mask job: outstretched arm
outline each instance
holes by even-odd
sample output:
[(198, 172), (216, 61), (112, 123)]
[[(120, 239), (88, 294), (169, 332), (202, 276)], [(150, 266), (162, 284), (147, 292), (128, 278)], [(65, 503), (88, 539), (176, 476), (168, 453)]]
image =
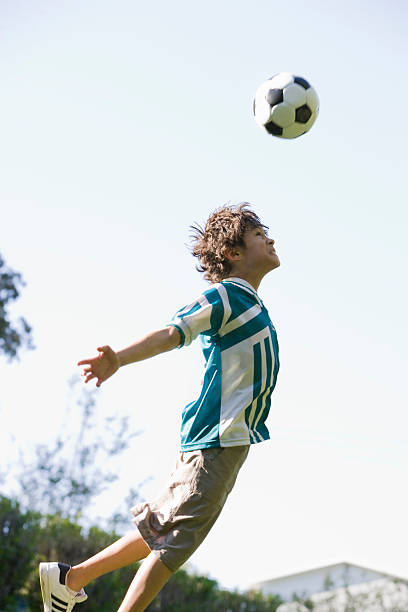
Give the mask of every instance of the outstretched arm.
[(174, 326), (169, 326), (151, 333), (134, 343), (128, 347), (117, 352), (113, 351), (109, 346), (98, 347), (98, 356), (93, 358), (85, 359), (78, 362), (78, 365), (82, 365), (86, 366), (83, 370), (82, 374), (86, 383), (93, 379), (97, 378), (96, 385), (98, 387), (118, 370), (121, 366), (144, 360), (159, 354), (173, 349), (180, 345), (181, 339), (179, 331)]

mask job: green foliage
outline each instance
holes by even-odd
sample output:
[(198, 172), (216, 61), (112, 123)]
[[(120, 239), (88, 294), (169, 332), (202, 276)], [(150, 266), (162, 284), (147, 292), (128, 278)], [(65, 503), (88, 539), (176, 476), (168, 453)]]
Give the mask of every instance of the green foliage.
[[(60, 561), (76, 564), (92, 556), (118, 539), (116, 532), (107, 532), (96, 526), (87, 529), (71, 520), (57, 515), (42, 516), (31, 512), (23, 513), (17, 502), (0, 497), (0, 522), (1, 536), (0, 559), (0, 611), (5, 612), (15, 611), (17, 602), (24, 600), (27, 611), (38, 612), (42, 607), (37, 564), (42, 561)], [(152, 612), (275, 612), (282, 599), (278, 597), (264, 597), (259, 593), (251, 592), (243, 594), (220, 589), (216, 581), (205, 576), (191, 575), (182, 569), (176, 572), (153, 603), (146, 609)], [(110, 612), (118, 608), (139, 566), (135, 563), (129, 566), (108, 574), (89, 584), (86, 588), (88, 600), (81, 605), (82, 612)]]
[[(35, 557), (35, 567), (27, 577), (26, 585), (28, 609), (33, 612), (38, 612), (42, 607), (37, 568), (39, 561), (62, 561), (74, 565), (92, 556), (118, 539), (118, 535), (113, 532), (106, 532), (95, 525), (88, 530), (70, 520), (59, 515), (50, 515), (43, 518), (38, 545)], [(106, 575), (88, 585), (86, 589), (89, 599), (81, 607), (82, 612), (111, 612), (119, 607), (121, 601), (138, 567), (137, 563)]]
[(192, 575), (182, 569), (175, 573), (156, 598), (146, 610), (150, 612), (265, 612), (274, 612), (283, 600), (278, 596), (269, 596), (265, 597), (259, 592), (254, 591), (245, 593), (233, 592), (221, 589), (216, 581), (204, 576)]
[(0, 253), (0, 352), (6, 355), (10, 361), (17, 357), (19, 350), (24, 347), (31, 349), (33, 348), (31, 332), (31, 328), (24, 318), (20, 317), (15, 322), (11, 321), (8, 310), (11, 303), (18, 299), (20, 293), (20, 289), (24, 284), (20, 273), (15, 272), (6, 265)]
[(16, 603), (16, 596), (26, 583), (27, 577), (33, 568), (36, 547), (39, 541), (39, 534), (40, 516), (32, 512), (22, 512), (18, 503), (0, 495), (0, 611), (13, 610)]

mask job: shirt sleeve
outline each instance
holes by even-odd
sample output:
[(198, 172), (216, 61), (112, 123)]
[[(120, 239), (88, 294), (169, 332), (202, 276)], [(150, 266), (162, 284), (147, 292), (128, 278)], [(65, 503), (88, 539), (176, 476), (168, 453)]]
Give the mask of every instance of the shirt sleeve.
[(179, 331), (181, 336), (181, 342), (179, 348), (183, 346), (188, 346), (200, 334), (212, 336), (218, 332), (223, 323), (225, 310), (222, 298), (218, 290), (214, 287), (206, 291), (190, 304), (177, 311), (171, 320), (167, 325), (176, 327)]

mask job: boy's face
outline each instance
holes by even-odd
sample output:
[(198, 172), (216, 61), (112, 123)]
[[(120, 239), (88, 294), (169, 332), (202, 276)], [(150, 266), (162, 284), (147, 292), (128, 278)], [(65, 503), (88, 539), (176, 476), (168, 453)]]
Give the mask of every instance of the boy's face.
[(280, 266), (280, 262), (277, 254), (274, 248), (274, 240), (268, 237), (263, 227), (256, 227), (246, 231), (244, 235), (244, 243), (245, 247), (242, 252), (242, 256), (249, 268), (263, 275)]

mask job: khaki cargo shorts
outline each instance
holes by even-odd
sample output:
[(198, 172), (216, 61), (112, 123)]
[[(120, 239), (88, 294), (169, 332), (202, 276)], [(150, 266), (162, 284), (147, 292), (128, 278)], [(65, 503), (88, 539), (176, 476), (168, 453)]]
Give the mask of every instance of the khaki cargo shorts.
[(249, 445), (241, 446), (212, 448), (180, 453), (175, 468), (164, 490), (154, 502), (137, 504), (131, 510), (134, 516), (133, 520), (145, 542), (149, 547), (171, 571), (175, 571), (185, 563), (202, 542), (217, 519), (236, 480), (237, 475), (249, 452)]

